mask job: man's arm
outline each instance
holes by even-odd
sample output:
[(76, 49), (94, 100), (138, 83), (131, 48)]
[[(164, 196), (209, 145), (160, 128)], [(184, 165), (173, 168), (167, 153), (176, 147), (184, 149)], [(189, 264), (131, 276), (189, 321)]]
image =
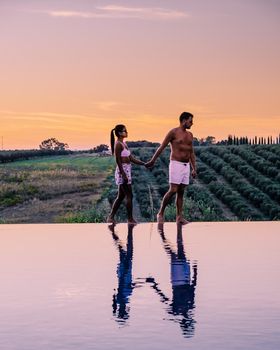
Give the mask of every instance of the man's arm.
[(192, 170), (192, 172), (191, 173), (193, 178), (195, 178), (197, 176), (196, 161), (194, 150), (193, 144), (192, 146), (192, 150), (190, 156), (190, 162)]
[(146, 167), (152, 167), (154, 164), (156, 160), (169, 143), (170, 142), (172, 141), (173, 137), (173, 130), (170, 130), (163, 141), (159, 148), (158, 148), (150, 161), (145, 164)]

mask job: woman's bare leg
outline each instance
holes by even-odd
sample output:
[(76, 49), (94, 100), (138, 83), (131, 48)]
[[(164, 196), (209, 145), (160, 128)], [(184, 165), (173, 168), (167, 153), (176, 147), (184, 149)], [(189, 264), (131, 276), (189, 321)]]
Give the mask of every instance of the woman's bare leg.
[(126, 198), (126, 203), (128, 219), (128, 223), (132, 224), (136, 224), (137, 222), (134, 220), (133, 215), (133, 203), (132, 201), (133, 197), (131, 184), (127, 184), (123, 185), (123, 186)]
[(114, 217), (122, 202), (126, 195), (123, 185), (119, 185), (119, 188), (117, 197), (114, 202), (112, 208), (111, 212), (108, 217), (107, 222), (110, 223), (115, 223)]

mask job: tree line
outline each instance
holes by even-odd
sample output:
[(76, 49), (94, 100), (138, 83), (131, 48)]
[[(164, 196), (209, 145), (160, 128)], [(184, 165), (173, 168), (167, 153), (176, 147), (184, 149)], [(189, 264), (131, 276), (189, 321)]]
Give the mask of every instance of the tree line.
[(193, 142), (194, 146), (202, 146), (223, 145), (265, 145), (280, 144), (280, 133), (277, 137), (273, 138), (272, 136), (264, 137), (258, 137), (256, 136), (252, 138), (250, 138), (247, 136), (238, 137), (234, 135), (228, 135), (228, 138), (224, 140), (216, 141), (216, 138), (213, 136), (208, 136), (205, 138), (198, 138), (194, 137)]
[[(67, 143), (61, 142), (54, 138), (49, 138), (49, 139), (42, 141), (39, 146), (39, 150), (35, 149), (31, 150), (18, 150), (0, 151), (0, 163), (6, 163), (18, 160), (24, 160), (39, 156), (62, 155), (74, 153), (98, 153), (96, 154), (110, 153), (109, 145), (103, 144), (98, 145), (88, 150), (78, 151), (71, 151)], [(267, 145), (280, 144), (280, 133), (279, 136), (275, 138), (270, 137), (259, 137), (255, 136), (254, 138), (240, 137), (229, 135), (227, 139), (216, 142), (216, 138), (213, 136), (209, 136), (200, 139), (195, 137), (193, 141), (194, 146), (213, 146), (218, 145), (232, 146), (247, 145), (251, 146), (258, 145)], [(144, 140), (139, 141), (128, 141), (127, 144), (129, 148), (137, 148), (141, 147), (146, 148), (152, 148), (159, 147), (160, 143)], [(258, 152), (267, 153), (267, 151), (263, 149)], [(268, 154), (267, 156), (271, 159), (274, 155)]]
[(227, 145), (265, 145), (280, 144), (280, 135), (277, 137), (273, 138), (272, 136), (264, 137), (258, 137), (256, 136), (252, 138), (248, 138), (247, 136), (243, 137), (237, 137), (230, 135), (229, 134), (227, 141)]

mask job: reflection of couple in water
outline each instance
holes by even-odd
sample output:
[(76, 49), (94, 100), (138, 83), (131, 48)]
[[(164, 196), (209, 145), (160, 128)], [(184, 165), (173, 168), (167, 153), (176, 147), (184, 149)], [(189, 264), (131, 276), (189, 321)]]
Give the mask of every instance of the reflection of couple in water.
[(118, 287), (113, 296), (113, 313), (119, 323), (124, 323), (129, 317), (129, 302), (134, 288), (142, 286), (146, 284), (150, 285), (159, 297), (161, 302), (166, 305), (166, 309), (169, 315), (175, 315), (173, 321), (180, 324), (184, 337), (191, 337), (194, 333), (194, 325), (195, 323), (193, 311), (195, 306), (195, 291), (197, 279), (197, 266), (193, 265), (193, 271), (191, 271), (190, 262), (187, 260), (184, 249), (181, 225), (177, 225), (177, 248), (173, 248), (169, 240), (167, 239), (163, 230), (163, 225), (160, 225), (158, 231), (162, 240), (164, 249), (170, 258), (172, 293), (172, 298), (170, 298), (160, 289), (159, 285), (152, 276), (142, 279), (139, 278), (133, 282), (132, 268), (133, 254), (133, 226), (128, 225), (128, 234), (125, 248), (115, 231), (112, 224), (110, 228), (112, 236), (120, 255), (120, 261), (117, 269), (118, 283)]
[(136, 285), (132, 280), (132, 271), (133, 249), (133, 232), (132, 234), (133, 226), (128, 224), (128, 233), (127, 237), (126, 248), (124, 247), (123, 243), (115, 232), (113, 224), (112, 226), (111, 224), (110, 229), (112, 233), (112, 237), (119, 252), (119, 262), (117, 268), (118, 283), (118, 287), (117, 291), (113, 294), (113, 314), (117, 317), (118, 322), (123, 323), (129, 316), (129, 308), (128, 310), (129, 299), (132, 294), (133, 290)]
[[(111, 212), (108, 217), (107, 222), (115, 225), (115, 215), (125, 197), (126, 199), (128, 222), (131, 226), (137, 224), (133, 217), (131, 178), (131, 163), (143, 165), (147, 168), (153, 167), (156, 160), (169, 143), (171, 147), (169, 170), (169, 180), (170, 186), (168, 191), (164, 196), (157, 217), (159, 223), (164, 223), (164, 213), (165, 209), (172, 197), (176, 194), (176, 223), (185, 224), (189, 223), (182, 215), (183, 205), (183, 198), (185, 187), (189, 184), (190, 172), (190, 166), (193, 178), (196, 176), (196, 165), (193, 144), (193, 136), (191, 132), (187, 131), (193, 124), (193, 115), (188, 112), (183, 112), (179, 118), (180, 125), (170, 130), (160, 146), (156, 151), (151, 160), (146, 163), (133, 157), (124, 140), (128, 135), (125, 125), (117, 125), (111, 132), (111, 146), (112, 152), (115, 156), (117, 165), (115, 173), (115, 180), (118, 187), (118, 194), (113, 204)], [(114, 133), (118, 140), (115, 143)]]
[(160, 289), (156, 281), (152, 281), (151, 285), (160, 297), (160, 300), (164, 303), (168, 305), (168, 313), (176, 316), (175, 322), (179, 322), (181, 328), (184, 336), (188, 337), (194, 335), (194, 323), (195, 325), (193, 310), (195, 306), (195, 291), (197, 280), (197, 265), (193, 264), (193, 271), (191, 271), (190, 263), (187, 259), (185, 253), (183, 242), (182, 229), (182, 225), (177, 225), (177, 249), (173, 248), (171, 243), (165, 236), (163, 228), (163, 225), (159, 225), (159, 230), (158, 230), (162, 240), (164, 248), (170, 258), (172, 293), (172, 301), (168, 298), (165, 295)]

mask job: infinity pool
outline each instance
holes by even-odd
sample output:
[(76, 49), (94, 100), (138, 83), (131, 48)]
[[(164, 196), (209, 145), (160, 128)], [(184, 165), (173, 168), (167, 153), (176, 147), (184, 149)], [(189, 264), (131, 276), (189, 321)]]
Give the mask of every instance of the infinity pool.
[(162, 228), (153, 223), (140, 224), (132, 229), (125, 224), (119, 224), (113, 229), (104, 224), (0, 225), (0, 273), (1, 277), (0, 300), (0, 348), (6, 350), (109, 349), (218, 349), (275, 350), (280, 348), (280, 283), (279, 279), (280, 261), (279, 249), (280, 237), (280, 222), (228, 222), (224, 223), (193, 223), (181, 228), (174, 223), (166, 223)]

